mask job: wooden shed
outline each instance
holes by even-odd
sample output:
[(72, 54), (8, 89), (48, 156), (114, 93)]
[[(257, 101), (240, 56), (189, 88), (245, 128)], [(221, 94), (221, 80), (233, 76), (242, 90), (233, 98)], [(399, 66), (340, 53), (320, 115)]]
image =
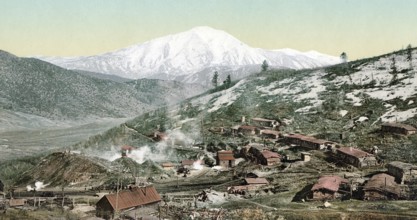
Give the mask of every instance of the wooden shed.
[(398, 161), (395, 161), (391, 162), (387, 165), (388, 173), (393, 176), (394, 176), (397, 182), (403, 184), (412, 182), (413, 180), (417, 180), (417, 165), (415, 165)]
[(415, 134), (417, 130), (415, 127), (409, 125), (398, 123), (385, 123), (381, 125), (381, 130), (384, 132), (392, 133), (396, 133), (400, 134), (407, 135)]
[(309, 199), (316, 200), (329, 200), (341, 198), (344, 194), (348, 193), (349, 188), (348, 181), (348, 180), (338, 176), (323, 176), (318, 179), (317, 183), (313, 185), (309, 198)]
[(337, 149), (336, 150), (336, 156), (343, 162), (347, 164), (349, 164), (359, 168), (366, 167), (374, 166), (378, 165), (377, 161), (374, 155), (361, 150), (357, 148), (349, 147), (342, 147)]

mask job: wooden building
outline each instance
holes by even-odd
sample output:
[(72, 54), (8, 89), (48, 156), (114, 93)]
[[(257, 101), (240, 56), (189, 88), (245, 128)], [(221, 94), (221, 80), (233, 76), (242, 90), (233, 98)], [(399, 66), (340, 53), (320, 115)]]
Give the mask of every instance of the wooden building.
[(109, 194), (104, 196), (97, 202), (96, 207), (96, 216), (101, 217), (106, 219), (110, 219), (114, 217), (115, 212), (122, 212), (128, 210), (137, 209), (141, 207), (156, 207), (161, 200), (161, 197), (153, 186), (147, 186), (145, 187), (133, 187), (130, 189), (121, 191), (117, 193)]
[(253, 126), (245, 125), (241, 125), (243, 126), (239, 126), (237, 130), (238, 133), (241, 133), (245, 135), (255, 135), (256, 133), (257, 127)]
[(416, 134), (417, 129), (412, 126), (404, 124), (398, 123), (385, 123), (381, 125), (381, 130), (384, 132), (392, 133), (396, 133), (406, 135)]
[(311, 160), (311, 154), (307, 152), (301, 152), (301, 160), (305, 162), (307, 162)]
[(374, 166), (378, 165), (377, 161), (374, 155), (353, 147), (342, 147), (337, 149), (336, 150), (336, 156), (343, 162), (347, 164), (349, 164), (359, 168), (366, 167)]
[(286, 136), (285, 137), (285, 142), (289, 144), (297, 145), (305, 148), (315, 150), (320, 150), (336, 144), (330, 141), (321, 139), (317, 139), (313, 137), (300, 134), (290, 134)]
[(349, 192), (349, 184), (348, 180), (338, 176), (323, 176), (318, 179), (318, 180), (316, 184), (314, 184), (310, 192), (309, 199), (314, 200), (326, 200), (339, 199), (345, 194)]
[(395, 177), (384, 173), (382, 173), (372, 176), (372, 177), (365, 185), (363, 191), (364, 189), (364, 199), (367, 200), (396, 200), (401, 198), (406, 197), (406, 193), (401, 188), (395, 181)]
[(129, 154), (134, 150), (134, 147), (126, 145), (125, 145), (121, 147), (121, 156), (124, 157), (125, 157)]
[(174, 164), (170, 162), (164, 162), (166, 163), (161, 163), (162, 168), (165, 170), (173, 170), (175, 168), (175, 164)]
[(417, 165), (415, 165), (398, 161), (395, 161), (391, 162), (387, 165), (388, 173), (393, 176), (394, 176), (397, 182), (403, 184), (412, 182), (412, 180), (417, 180)]
[(245, 178), (244, 181), (244, 185), (252, 185), (261, 186), (268, 185), (269, 183), (269, 181), (265, 178)]
[(9, 207), (18, 207), (25, 206), (26, 202), (26, 199), (13, 199), (13, 198), (9, 200), (8, 199)]
[(279, 122), (275, 120), (268, 119), (262, 118), (252, 118), (251, 120), (251, 124), (255, 126), (264, 127), (274, 128), (278, 126), (279, 126)]
[(249, 150), (249, 152), (253, 157), (256, 161), (257, 165), (258, 164), (269, 166), (274, 165), (281, 163), (281, 155), (275, 152), (273, 152), (258, 146), (252, 146)]
[(224, 151), (219, 151), (217, 152), (217, 156), (216, 160), (217, 164), (218, 165), (224, 168), (230, 168), (235, 166), (235, 159), (232, 151), (226, 151), (222, 150)]
[(258, 129), (258, 135), (261, 137), (269, 139), (278, 139), (280, 134), (280, 132), (275, 130), (264, 129), (260, 129), (259, 131)]

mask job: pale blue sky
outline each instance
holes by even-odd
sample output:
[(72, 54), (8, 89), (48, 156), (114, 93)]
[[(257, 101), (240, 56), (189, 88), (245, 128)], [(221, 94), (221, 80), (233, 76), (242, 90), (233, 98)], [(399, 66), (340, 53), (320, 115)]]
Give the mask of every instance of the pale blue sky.
[(417, 1), (413, 0), (258, 0), (111, 0), (0, 0), (0, 49), (22, 56), (35, 55), (55, 55), (64, 56), (97, 54), (139, 43), (169, 34), (185, 31), (197, 26), (210, 26), (214, 28), (224, 30), (252, 47), (259, 47), (267, 49), (291, 48), (303, 51), (314, 50), (333, 55), (338, 55), (345, 50), (351, 59), (363, 58), (397, 50), (408, 44), (417, 45)]

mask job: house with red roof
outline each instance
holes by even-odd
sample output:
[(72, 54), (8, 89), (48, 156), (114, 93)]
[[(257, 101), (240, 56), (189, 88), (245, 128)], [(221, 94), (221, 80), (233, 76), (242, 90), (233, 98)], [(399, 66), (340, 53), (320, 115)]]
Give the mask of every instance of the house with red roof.
[(323, 176), (318, 179), (317, 183), (315, 183), (311, 189), (309, 199), (316, 200), (329, 200), (341, 198), (343, 195), (349, 192), (348, 189), (349, 189), (348, 180), (338, 176)]
[(254, 156), (252, 157), (258, 165), (259, 164), (269, 166), (275, 165), (281, 163), (281, 160), (282, 156), (275, 152), (273, 152), (264, 148), (260, 146), (253, 146), (249, 149), (249, 153)]
[(159, 194), (153, 186), (148, 186), (144, 187), (133, 187), (127, 190), (123, 190), (117, 193), (109, 194), (102, 197), (96, 204), (96, 216), (101, 217), (107, 219), (113, 219), (115, 212), (119, 212), (128, 211), (133, 209), (137, 209), (143, 207), (156, 207), (161, 200), (161, 198)]
[(217, 165), (221, 166), (225, 168), (230, 168), (235, 166), (235, 158), (233, 154), (233, 151), (228, 151), (222, 150), (217, 152), (217, 157), (216, 159)]

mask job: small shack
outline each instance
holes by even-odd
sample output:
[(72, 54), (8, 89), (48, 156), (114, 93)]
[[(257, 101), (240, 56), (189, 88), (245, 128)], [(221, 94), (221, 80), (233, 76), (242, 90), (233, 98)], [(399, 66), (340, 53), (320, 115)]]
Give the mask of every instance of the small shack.
[(162, 168), (165, 170), (173, 170), (175, 168), (175, 164), (174, 164), (170, 162), (164, 162), (166, 163), (161, 163)]
[(24, 199), (13, 199), (13, 198), (9, 200), (9, 207), (20, 207), (25, 205), (26, 204), (26, 200)]
[(222, 150), (217, 152), (217, 156), (216, 160), (217, 164), (218, 165), (224, 168), (230, 168), (235, 166), (235, 159), (233, 153), (233, 151), (228, 151)]
[(397, 182), (403, 184), (412, 182), (413, 180), (417, 180), (417, 165), (415, 165), (398, 161), (394, 161), (387, 164), (388, 174), (394, 176)]
[(117, 193), (109, 194), (104, 196), (97, 202), (96, 207), (96, 216), (101, 217), (106, 219), (110, 219), (114, 217), (115, 212), (123, 212), (123, 211), (135, 209), (143, 207), (151, 207), (156, 208), (157, 204), (161, 201), (161, 197), (153, 186), (147, 186), (145, 187), (131, 187), (130, 189), (121, 191)]
[(269, 183), (269, 181), (265, 178), (245, 178), (244, 180), (244, 184), (247, 185), (261, 186), (268, 185)]
[(262, 137), (268, 139), (278, 139), (280, 134), (280, 132), (275, 130), (263, 129), (262, 129), (258, 131), (260, 137)]
[(256, 126), (265, 127), (274, 128), (280, 125), (278, 121), (270, 119), (260, 118), (252, 118), (251, 120), (251, 124)]
[(245, 135), (255, 135), (256, 133), (257, 127), (253, 126), (245, 125), (241, 125), (243, 126), (239, 126), (239, 128), (237, 130), (238, 133), (241, 133)]
[(366, 167), (375, 166), (378, 164), (376, 159), (374, 155), (361, 150), (357, 148), (349, 147), (343, 147), (336, 149), (336, 156), (343, 162), (354, 166), (358, 168)]
[(399, 134), (408, 135), (415, 134), (417, 130), (417, 129), (412, 126), (404, 124), (398, 123), (385, 123), (381, 125), (381, 131), (389, 133), (395, 133)]
[(365, 185), (363, 191), (364, 189), (364, 199), (367, 200), (396, 200), (406, 196), (405, 194), (400, 187), (395, 181), (395, 177), (384, 173), (383, 173), (372, 176), (372, 177)]
[(127, 157), (129, 153), (130, 154), (134, 149), (134, 147), (126, 145), (125, 145), (121, 147), (121, 156), (123, 157)]
[(318, 179), (317, 183), (313, 185), (313, 186), (310, 193), (309, 199), (314, 200), (329, 200), (341, 198), (344, 194), (348, 193), (349, 187), (348, 180), (338, 176), (323, 176)]
[(307, 162), (311, 160), (311, 154), (307, 152), (301, 152), (301, 160), (305, 162)]

